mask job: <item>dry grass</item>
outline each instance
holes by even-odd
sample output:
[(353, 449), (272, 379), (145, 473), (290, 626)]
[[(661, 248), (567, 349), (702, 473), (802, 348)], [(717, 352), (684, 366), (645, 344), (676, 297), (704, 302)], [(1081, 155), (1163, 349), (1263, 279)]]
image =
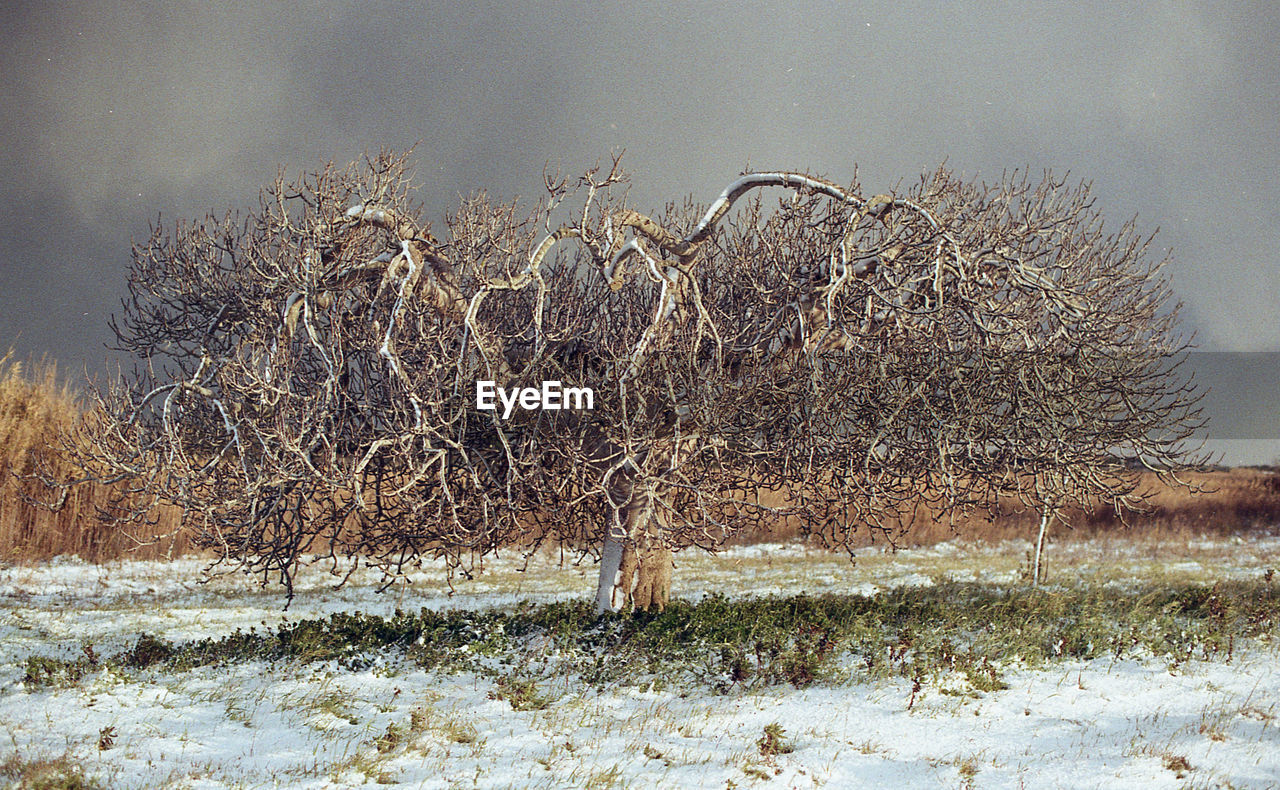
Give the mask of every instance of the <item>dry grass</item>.
[[(1280, 469), (1250, 467), (1242, 468), (1218, 468), (1181, 472), (1178, 477), (1190, 484), (1189, 488), (1169, 486), (1150, 473), (1145, 475), (1138, 490), (1145, 496), (1145, 510), (1127, 513), (1122, 521), (1111, 509), (1101, 508), (1093, 511), (1067, 510), (1051, 531), (1055, 540), (1087, 539), (1105, 535), (1123, 534), (1129, 537), (1180, 539), (1205, 535), (1229, 535), (1271, 530), (1280, 526)], [(1012, 501), (989, 515), (984, 510), (956, 518), (954, 525), (944, 515), (921, 511), (908, 530), (895, 534), (895, 542), (903, 547), (931, 545), (958, 538), (996, 544), (1004, 540), (1035, 538), (1041, 515)], [(766, 532), (739, 533), (731, 542), (741, 544), (794, 539), (800, 534), (796, 524), (785, 522)], [(853, 543), (857, 546), (869, 545), (876, 541), (869, 532)]]
[[(1190, 488), (1171, 486), (1161, 482), (1153, 473), (1146, 473), (1138, 490), (1146, 498), (1143, 511), (1126, 514), (1123, 522), (1111, 508), (1101, 508), (1091, 511), (1072, 510), (1065, 514), (1066, 525), (1058, 525), (1054, 532), (1059, 539), (1085, 539), (1114, 534), (1175, 539), (1205, 535), (1228, 535), (1270, 530), (1280, 525), (1280, 476), (1275, 469), (1244, 468), (1184, 471), (1178, 476), (1190, 484)], [(988, 522), (979, 521), (960, 531), (961, 537), (994, 540), (1033, 536), (1039, 525), (1039, 514), (1011, 507)]]
[[(54, 510), (39, 503), (57, 502), (60, 492), (47, 487), (32, 475), (41, 467), (59, 479), (74, 479), (79, 473), (56, 452), (60, 436), (84, 417), (71, 387), (58, 382), (56, 364), (44, 360), (28, 367), (13, 359), (12, 350), (0, 358), (0, 562), (41, 560), (60, 555), (77, 555), (92, 562), (127, 556), (138, 559), (154, 559), (187, 551), (187, 542), (182, 536), (141, 547), (134, 538), (100, 518), (99, 513), (122, 489), (90, 483), (71, 487), (62, 506)], [(177, 521), (174, 513), (160, 513), (155, 530), (161, 533), (174, 532)]]

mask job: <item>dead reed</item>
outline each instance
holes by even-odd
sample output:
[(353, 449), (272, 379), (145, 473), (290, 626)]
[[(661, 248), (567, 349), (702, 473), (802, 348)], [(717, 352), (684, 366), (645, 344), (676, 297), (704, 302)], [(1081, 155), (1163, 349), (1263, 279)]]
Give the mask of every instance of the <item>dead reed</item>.
[[(44, 506), (58, 502), (62, 493), (45, 485), (34, 475), (39, 467), (57, 479), (74, 480), (79, 474), (58, 452), (59, 438), (85, 417), (71, 386), (58, 382), (57, 364), (45, 359), (29, 366), (13, 359), (13, 350), (0, 357), (0, 562), (7, 563), (47, 559), (59, 555), (75, 555), (93, 562), (117, 558), (156, 559), (187, 552), (187, 541), (181, 533), (162, 541), (142, 540), (112, 525), (100, 515), (123, 491), (122, 487), (88, 483), (70, 487), (59, 508)], [(176, 533), (177, 514), (172, 512), (155, 513), (154, 531), (161, 534)]]

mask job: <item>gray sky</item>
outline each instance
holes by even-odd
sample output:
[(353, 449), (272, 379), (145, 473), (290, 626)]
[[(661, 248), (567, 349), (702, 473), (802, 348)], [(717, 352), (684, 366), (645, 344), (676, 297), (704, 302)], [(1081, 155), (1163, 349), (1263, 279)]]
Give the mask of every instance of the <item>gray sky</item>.
[(70, 368), (103, 369), (108, 316), (120, 310), (131, 242), (145, 239), (149, 223), (250, 207), (281, 164), (293, 175), (334, 160), (344, 164), (368, 149), (417, 147), (423, 200), (437, 225), (461, 194), (482, 188), (494, 196), (537, 195), (545, 161), (577, 173), (620, 147), (634, 176), (633, 197), (646, 209), (689, 194), (707, 202), (744, 167), (808, 169), (846, 182), (857, 165), (867, 191), (885, 191), (943, 162), (968, 176), (995, 178), (1006, 168), (1053, 169), (1091, 182), (1112, 226), (1133, 217), (1177, 258), (1170, 273), (1202, 349), (1237, 351), (1280, 351), (1280, 100), (1280, 11), (1273, 3), (699, 3), (427, 3), (415, 8), (381, 3), (189, 4), (156, 3), (6, 3), (0, 13), (5, 40), (0, 50), (0, 190), (0, 353), (11, 344), (21, 356), (48, 354)]

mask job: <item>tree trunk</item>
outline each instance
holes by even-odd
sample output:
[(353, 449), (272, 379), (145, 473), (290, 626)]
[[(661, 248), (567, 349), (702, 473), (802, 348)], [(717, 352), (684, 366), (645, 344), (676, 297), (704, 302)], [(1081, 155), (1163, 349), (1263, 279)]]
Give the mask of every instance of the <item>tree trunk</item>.
[(667, 523), (661, 508), (649, 491), (635, 487), (626, 505), (616, 511), (612, 523), (606, 533), (602, 550), (596, 601), (596, 614), (619, 610), (629, 604), (639, 611), (663, 611), (668, 600), (674, 563), (673, 554), (666, 544), (663, 533)]
[(1044, 542), (1048, 527), (1052, 521), (1053, 513), (1048, 507), (1042, 512), (1042, 519), (1038, 536), (1033, 564), (1033, 571), (1032, 586), (1037, 588), (1041, 580), (1042, 568), (1042, 559)]
[(619, 580), (618, 578), (624, 551), (625, 535), (618, 529), (616, 524), (611, 524), (606, 531), (600, 561), (600, 571), (596, 601), (596, 615), (616, 611), (613, 595)]

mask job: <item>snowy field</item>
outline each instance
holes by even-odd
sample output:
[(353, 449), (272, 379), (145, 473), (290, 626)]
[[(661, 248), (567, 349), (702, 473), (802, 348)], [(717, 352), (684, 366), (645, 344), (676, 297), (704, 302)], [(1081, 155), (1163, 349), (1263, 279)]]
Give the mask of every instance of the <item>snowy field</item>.
[[(73, 683), (30, 689), (22, 680), (29, 655), (74, 659), (88, 646), (104, 657), (130, 648), (143, 632), (179, 642), (347, 611), (389, 614), (396, 609), (507, 607), (518, 601), (586, 599), (595, 567), (560, 566), (553, 557), (536, 558), (526, 570), (518, 558), (503, 556), (451, 593), (437, 568), (379, 596), (376, 575), (357, 575), (339, 591), (323, 571), (308, 572), (287, 614), (280, 593), (234, 575), (198, 585), (200, 562), (125, 562), (99, 566), (70, 561), (0, 569), (0, 764), (15, 772), (78, 767), (95, 786), (115, 788), (565, 787), (618, 788), (869, 787), (1280, 787), (1280, 653), (1270, 641), (1239, 645), (1228, 660), (1176, 662), (1141, 655), (1109, 660), (1051, 662), (1047, 668), (1002, 667), (1006, 690), (959, 693), (943, 679), (914, 689), (910, 678), (819, 684), (799, 690), (785, 684), (716, 695), (674, 684), (659, 691), (628, 685), (582, 691), (568, 676), (539, 686), (550, 702), (541, 710), (514, 710), (486, 676), (429, 671), (391, 655), (358, 672), (327, 663), (250, 662), (182, 671), (100, 669)], [(829, 591), (871, 593), (901, 585), (930, 585), (946, 579), (1017, 584), (1028, 545), (1010, 543), (988, 548), (954, 544), (894, 553), (864, 550), (857, 561), (792, 546), (744, 546), (716, 556), (679, 556), (674, 595), (694, 599), (713, 591), (735, 596)], [(1050, 584), (1123, 584), (1137, 578), (1213, 581), (1257, 577), (1280, 564), (1280, 537), (1152, 543), (1101, 540), (1052, 546)], [(761, 746), (770, 724), (782, 728), (784, 749)]]

